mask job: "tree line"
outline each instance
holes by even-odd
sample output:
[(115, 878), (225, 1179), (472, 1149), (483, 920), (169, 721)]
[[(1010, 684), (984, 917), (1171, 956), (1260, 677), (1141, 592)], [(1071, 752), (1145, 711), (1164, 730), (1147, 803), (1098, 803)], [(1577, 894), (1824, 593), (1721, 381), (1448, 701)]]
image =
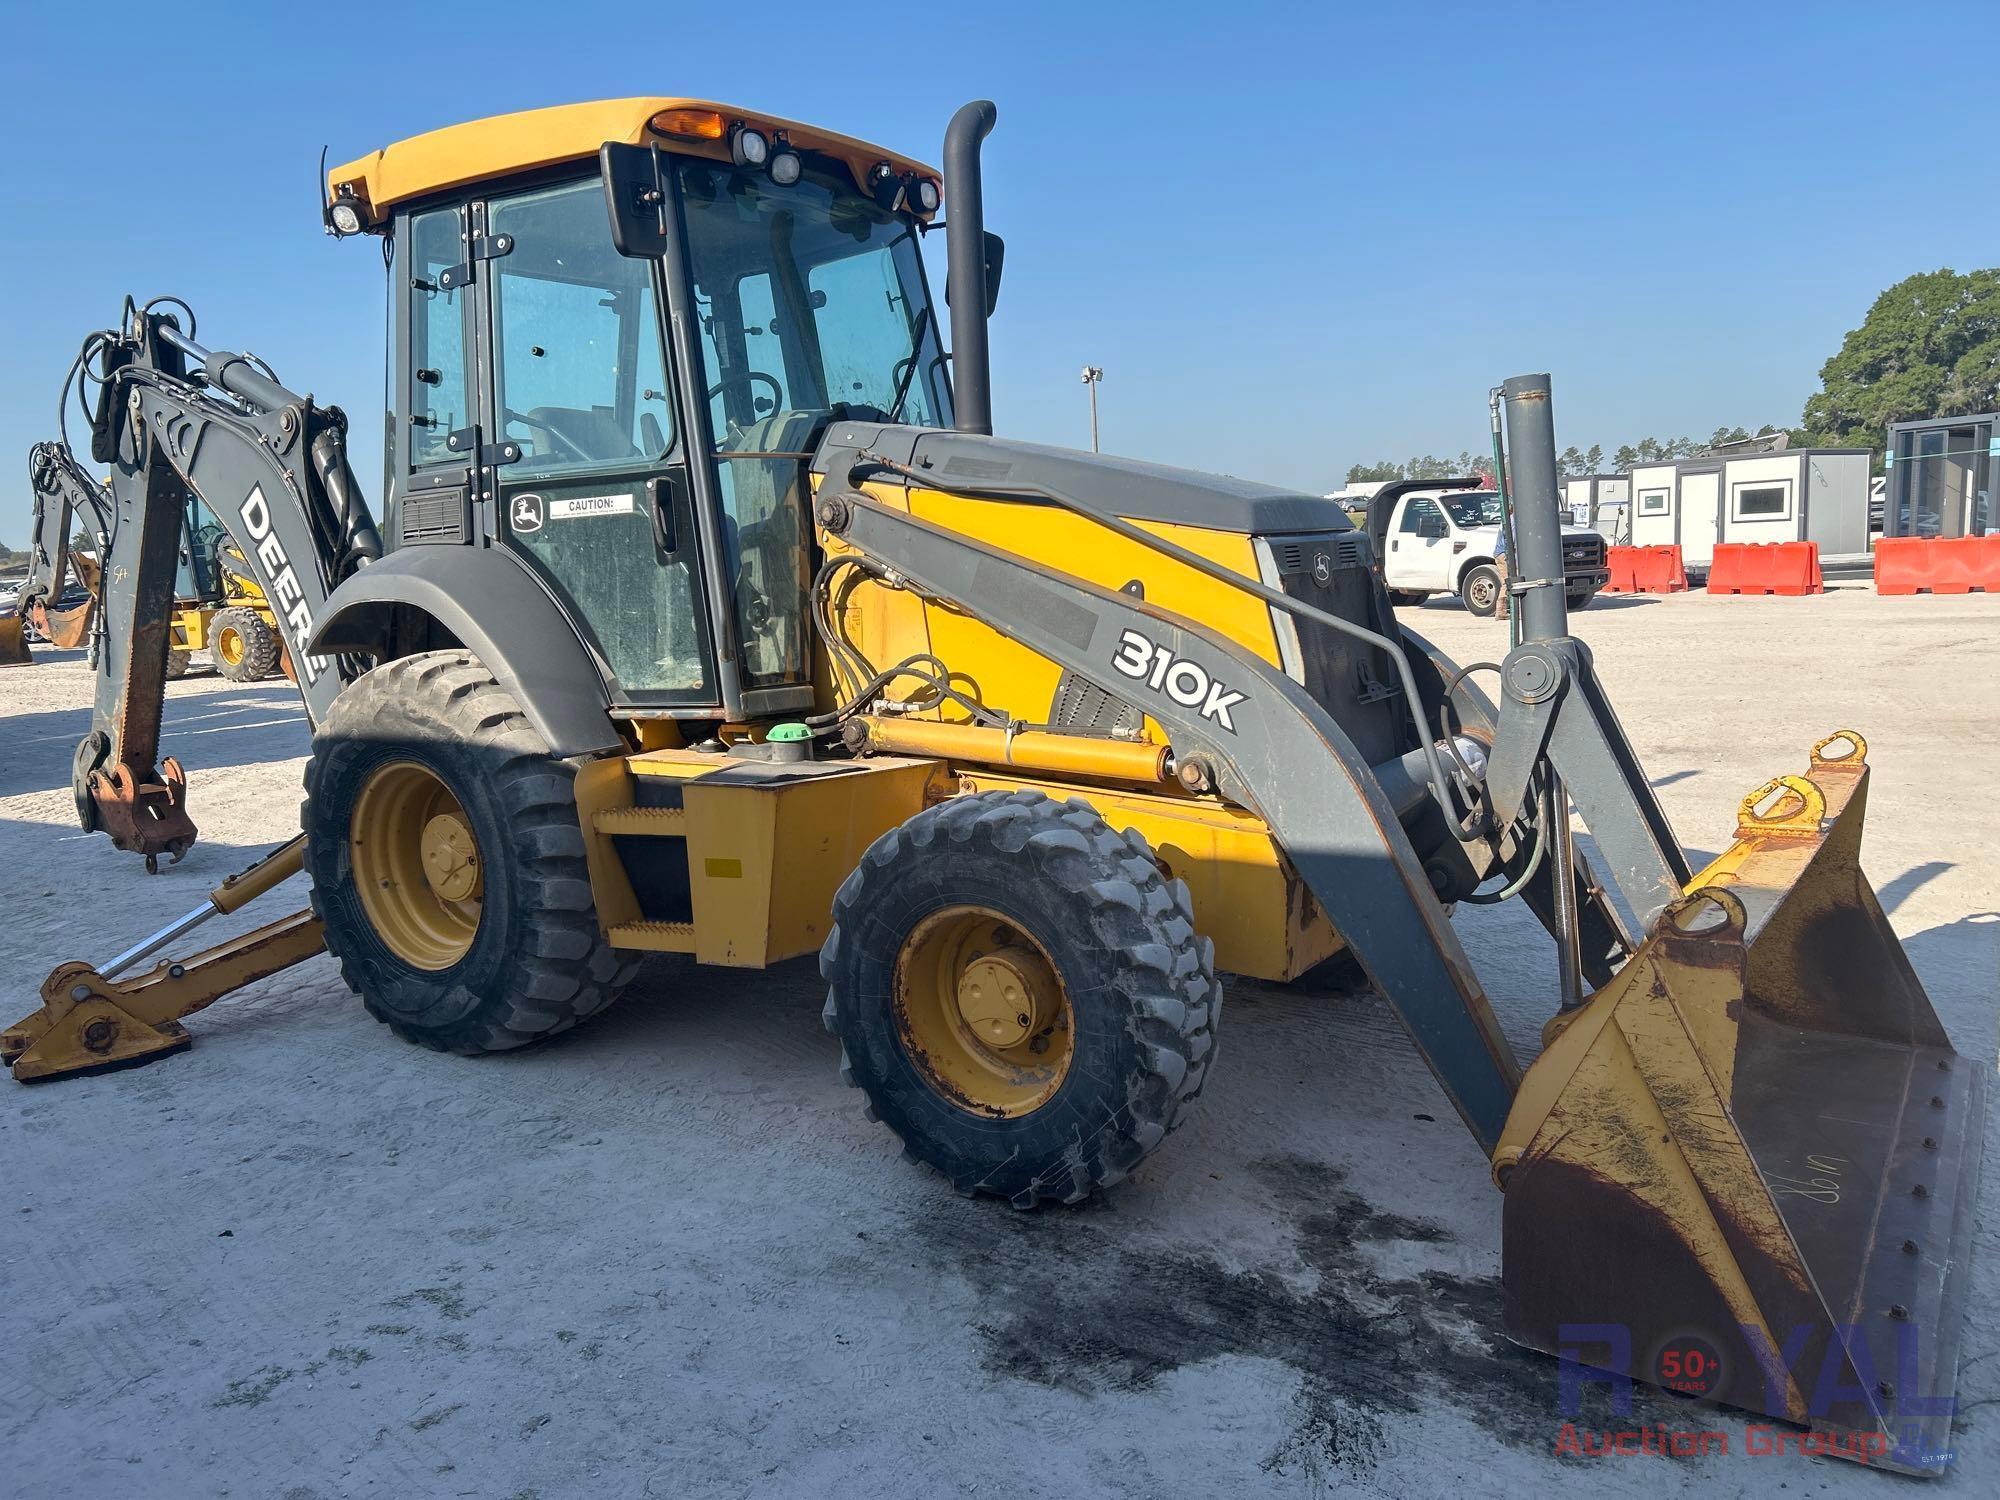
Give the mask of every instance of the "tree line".
[[(1914, 275), (1883, 291), (1820, 370), (1820, 389), (1806, 401), (1798, 427), (1718, 427), (1705, 443), (1685, 437), (1643, 439), (1618, 446), (1610, 456), (1609, 469), (1622, 473), (1639, 464), (1689, 457), (1729, 443), (1785, 432), (1793, 446), (1858, 447), (1874, 449), (1878, 466), (1887, 426), (1894, 422), (2000, 410), (2000, 267), (1961, 274), (1948, 269)], [(1356, 463), (1347, 472), (1348, 484), (1405, 479), (1439, 479), (1492, 472), (1491, 456), (1464, 451), (1455, 459), (1425, 454), (1400, 462)], [(1565, 478), (1598, 473), (1606, 468), (1604, 447), (1594, 444), (1588, 450), (1566, 447), (1557, 460)]]

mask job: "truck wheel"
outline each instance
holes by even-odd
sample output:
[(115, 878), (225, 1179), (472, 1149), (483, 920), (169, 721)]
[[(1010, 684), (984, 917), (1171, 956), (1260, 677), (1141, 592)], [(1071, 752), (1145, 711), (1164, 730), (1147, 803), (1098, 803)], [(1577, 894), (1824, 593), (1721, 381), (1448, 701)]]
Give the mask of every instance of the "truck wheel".
[(1467, 610), (1475, 616), (1490, 617), (1495, 613), (1501, 596), (1501, 580), (1497, 569), (1491, 565), (1481, 564), (1473, 567), (1464, 574), (1460, 583), (1459, 594)]
[(218, 612), (211, 623), (211, 655), (216, 669), (223, 678), (235, 682), (254, 682), (266, 677), (276, 668), (279, 655), (279, 643), (273, 630), (255, 610), (231, 606)]
[(1414, 607), (1422, 604), (1429, 596), (1428, 591), (1389, 590), (1389, 598), (1393, 607)]
[(1210, 940), (1196, 936), (1187, 886), (1165, 878), (1142, 838), (1113, 831), (1087, 802), (1020, 790), (958, 797), (918, 814), (876, 841), (839, 890), (820, 968), (830, 990), (822, 1019), (843, 1044), (842, 1077), (867, 1095), (870, 1114), (901, 1136), (907, 1153), (938, 1167), (962, 1193), (988, 1192), (1024, 1209), (1047, 1197), (1070, 1203), (1119, 1180), (1160, 1143), (1199, 1095), (1212, 1059), (1220, 999)]
[(179, 648), (170, 648), (165, 669), (165, 675), (168, 680), (178, 680), (187, 676), (191, 666), (191, 651)]
[(1572, 591), (1567, 594), (1567, 606), (1571, 611), (1586, 609), (1596, 597), (1597, 590), (1593, 589), (1578, 591)]
[(574, 793), (574, 766), (553, 756), (513, 699), (472, 655), (442, 650), (389, 661), (344, 688), (314, 735), (302, 813), (313, 905), (344, 978), (375, 1017), (409, 1042), (465, 1054), (510, 1049), (562, 1031), (609, 1006), (638, 965), (608, 946), (597, 926)]

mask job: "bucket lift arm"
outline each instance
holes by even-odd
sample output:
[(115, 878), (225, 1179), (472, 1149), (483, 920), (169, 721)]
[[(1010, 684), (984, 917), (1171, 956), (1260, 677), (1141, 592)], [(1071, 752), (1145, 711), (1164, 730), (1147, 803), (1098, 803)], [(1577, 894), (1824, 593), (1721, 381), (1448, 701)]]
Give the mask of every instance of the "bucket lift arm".
[[(174, 759), (158, 760), (159, 734), (181, 532), (189, 497), (200, 498), (226, 527), (280, 621), (309, 719), (318, 720), (354, 667), (343, 660), (314, 657), (304, 649), (325, 598), (342, 579), (381, 554), (381, 540), (347, 462), (344, 414), (286, 389), (254, 356), (209, 351), (195, 342), (175, 313), (128, 302), (120, 326), (87, 339), (73, 374), (98, 384), (90, 415), (92, 459), (110, 468), (103, 563), (97, 693), (92, 729), (77, 749), (72, 786), (83, 827), (108, 832), (118, 847), (143, 854), (153, 869), (161, 853), (178, 860), (197, 836), (185, 807), (185, 776)], [(70, 494), (88, 478), (66, 444), (49, 444), (49, 467)]]

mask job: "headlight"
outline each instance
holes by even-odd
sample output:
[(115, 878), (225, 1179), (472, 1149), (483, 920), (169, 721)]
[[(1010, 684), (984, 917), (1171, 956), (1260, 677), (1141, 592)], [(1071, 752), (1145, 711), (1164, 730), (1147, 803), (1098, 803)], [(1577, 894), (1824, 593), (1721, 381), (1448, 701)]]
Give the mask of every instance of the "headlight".
[(731, 152), (733, 163), (739, 167), (761, 167), (765, 165), (770, 155), (769, 143), (762, 133), (747, 127), (738, 127), (731, 137)]
[(926, 214), (933, 213), (938, 209), (941, 199), (940, 185), (934, 180), (927, 178), (918, 178), (915, 188), (915, 197), (918, 208)]
[(799, 155), (788, 149), (781, 148), (771, 155), (769, 166), (769, 175), (775, 183), (784, 187), (797, 183), (802, 175), (803, 163)]
[(343, 200), (334, 202), (330, 211), (330, 221), (335, 233), (341, 236), (353, 235), (362, 232), (363, 224), (357, 208), (352, 202)]

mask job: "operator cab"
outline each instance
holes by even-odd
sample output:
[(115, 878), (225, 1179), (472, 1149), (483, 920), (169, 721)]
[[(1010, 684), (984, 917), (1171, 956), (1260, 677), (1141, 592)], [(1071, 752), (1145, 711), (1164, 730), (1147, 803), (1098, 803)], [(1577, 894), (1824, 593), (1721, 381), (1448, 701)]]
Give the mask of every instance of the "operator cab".
[(391, 544), (509, 547), (550, 590), (596, 657), (616, 709), (629, 717), (748, 718), (796, 712), (812, 705), (807, 460), (830, 422), (850, 418), (938, 427), (952, 423), (952, 393), (919, 245), (940, 196), (932, 170), (845, 137), (698, 102), (638, 99), (531, 112), (452, 128), (390, 147), (330, 174), (329, 229), (387, 235), (394, 318), (383, 495)]

